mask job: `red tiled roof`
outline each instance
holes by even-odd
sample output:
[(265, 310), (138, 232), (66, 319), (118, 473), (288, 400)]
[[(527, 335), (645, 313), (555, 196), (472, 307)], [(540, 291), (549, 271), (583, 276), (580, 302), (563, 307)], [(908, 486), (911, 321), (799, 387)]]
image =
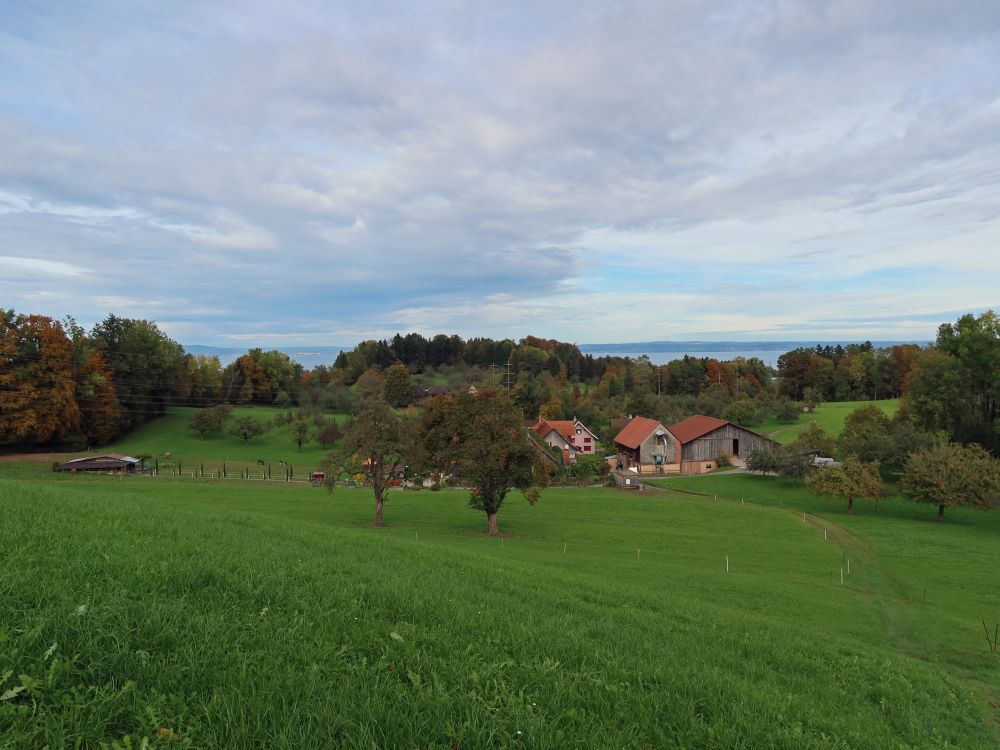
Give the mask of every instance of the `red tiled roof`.
[(695, 415), (667, 428), (681, 444), (685, 444), (706, 434), (728, 424), (726, 420), (700, 415)]
[(575, 433), (575, 426), (572, 420), (547, 421), (552, 427), (563, 436), (569, 440), (571, 440)]
[(614, 439), (614, 442), (633, 449), (637, 448), (656, 428), (661, 426), (658, 421), (651, 419), (637, 416), (632, 419), (618, 434)]

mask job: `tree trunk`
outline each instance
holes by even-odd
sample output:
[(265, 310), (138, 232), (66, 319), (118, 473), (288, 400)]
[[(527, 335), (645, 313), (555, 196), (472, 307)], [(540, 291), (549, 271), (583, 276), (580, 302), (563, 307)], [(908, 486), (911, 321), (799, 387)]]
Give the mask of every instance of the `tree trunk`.
[(848, 514), (853, 514), (853, 505), (854, 499), (849, 497), (848, 502)]
[(494, 537), (499, 535), (497, 516), (497, 512), (487, 512), (488, 522), (488, 536)]
[(383, 506), (383, 500), (381, 488), (376, 488), (375, 491), (376, 506), (375, 525), (377, 527), (384, 527)]
[(939, 505), (939, 510), (937, 519), (939, 522), (943, 522), (944, 518), (945, 507), (944, 503)]

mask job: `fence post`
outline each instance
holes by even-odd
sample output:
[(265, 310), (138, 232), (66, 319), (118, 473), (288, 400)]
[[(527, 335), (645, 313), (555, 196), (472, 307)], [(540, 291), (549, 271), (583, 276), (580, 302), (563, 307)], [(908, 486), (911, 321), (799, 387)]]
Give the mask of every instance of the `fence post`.
[(269, 480), (272, 478), (271, 474), (272, 474), (271, 470), (271, 466), (272, 465), (268, 464), (267, 472), (267, 476)]
[(226, 478), (227, 476), (227, 471), (225, 461), (222, 468), (223, 478)]

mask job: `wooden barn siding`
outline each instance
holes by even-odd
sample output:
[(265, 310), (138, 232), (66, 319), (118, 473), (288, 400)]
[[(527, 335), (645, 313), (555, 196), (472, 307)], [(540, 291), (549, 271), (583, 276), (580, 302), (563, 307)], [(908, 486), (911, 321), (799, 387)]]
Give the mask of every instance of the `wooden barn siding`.
[(662, 452), (664, 455), (664, 463), (675, 463), (675, 437), (664, 428), (662, 429), (666, 433), (664, 437), (666, 441), (665, 446), (662, 440), (655, 435), (655, 429), (640, 445), (641, 464), (652, 464), (654, 461), (654, 454)]
[(715, 459), (723, 452), (733, 454), (733, 439), (739, 440), (739, 455), (743, 459), (755, 450), (764, 449), (768, 450), (773, 449), (775, 442), (733, 425), (725, 425), (683, 446), (683, 461), (710, 461)]

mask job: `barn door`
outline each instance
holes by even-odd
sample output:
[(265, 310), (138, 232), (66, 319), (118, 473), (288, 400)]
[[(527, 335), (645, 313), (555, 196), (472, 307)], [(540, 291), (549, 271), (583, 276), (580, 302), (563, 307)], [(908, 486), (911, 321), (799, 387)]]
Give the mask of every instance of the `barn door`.
[(737, 457), (740, 455), (739, 452), (739, 440), (737, 439), (733, 439), (733, 450), (732, 454)]

